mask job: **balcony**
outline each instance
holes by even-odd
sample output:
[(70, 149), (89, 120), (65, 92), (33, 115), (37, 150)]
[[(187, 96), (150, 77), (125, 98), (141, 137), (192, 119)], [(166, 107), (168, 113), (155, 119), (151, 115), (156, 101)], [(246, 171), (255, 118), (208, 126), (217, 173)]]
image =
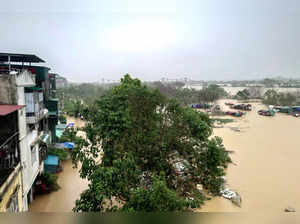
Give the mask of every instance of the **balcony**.
[(20, 133), (16, 132), (12, 134), (2, 135), (0, 139), (0, 186), (4, 183), (10, 175), (15, 169), (19, 163), (20, 161), (19, 139), (19, 134)]
[(40, 164), (47, 158), (48, 152), (48, 146), (51, 142), (51, 137), (49, 132), (45, 131), (41, 131), (39, 134), (40, 145), (39, 146), (39, 160)]
[(48, 115), (48, 110), (44, 108), (43, 101), (43, 94), (42, 89), (41, 89), (37, 87), (32, 87), (30, 88), (26, 88), (25, 91), (26, 113), (26, 120), (27, 124), (33, 124), (37, 123), (43, 118)]
[(33, 124), (37, 123), (42, 119), (48, 115), (48, 110), (46, 109), (42, 109), (37, 112), (26, 113), (26, 120), (27, 124)]

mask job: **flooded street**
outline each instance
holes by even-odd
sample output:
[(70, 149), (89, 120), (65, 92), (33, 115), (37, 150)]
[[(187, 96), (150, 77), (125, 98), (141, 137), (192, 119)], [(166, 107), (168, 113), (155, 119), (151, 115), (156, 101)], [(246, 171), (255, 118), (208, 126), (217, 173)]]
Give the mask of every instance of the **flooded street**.
[[(80, 178), (78, 170), (73, 168), (71, 160), (68, 160), (63, 163), (63, 172), (58, 174), (58, 184), (62, 187), (58, 191), (50, 193), (51, 194), (41, 195), (37, 196), (29, 208), (29, 211), (34, 212), (71, 212), (75, 205), (76, 199), (79, 199), (81, 192), (88, 188), (88, 181)], [(85, 124), (83, 120), (67, 117), (67, 123), (74, 122), (76, 127), (81, 127)]]
[(284, 208), (288, 206), (293, 206), (297, 212), (300, 208), (300, 195), (299, 191), (300, 181), (300, 165), (299, 161), (300, 155), (300, 118), (278, 113), (273, 117), (267, 117), (258, 115), (257, 110), (265, 107), (260, 104), (255, 102), (253, 112), (248, 112), (246, 116), (242, 118), (236, 118), (237, 122), (227, 124), (226, 126), (235, 126), (240, 127), (241, 132), (236, 132), (228, 128), (218, 128), (214, 129), (214, 134), (223, 138), (224, 144), (227, 149), (236, 151), (231, 156), (236, 165), (230, 165), (227, 172), (228, 187), (238, 191), (242, 197), (242, 208), (235, 207), (230, 201), (220, 197), (214, 198), (210, 201), (207, 201), (200, 211), (219, 212), (241, 211), (258, 212), (283, 212)]
[(80, 178), (79, 174), (77, 169), (73, 169), (71, 160), (66, 160), (63, 164), (64, 171), (58, 174), (58, 184), (62, 188), (57, 191), (49, 194), (41, 195), (37, 196), (33, 202), (30, 206), (29, 211), (34, 212), (71, 212), (75, 204), (75, 199), (79, 199), (80, 193), (88, 187), (88, 182)]

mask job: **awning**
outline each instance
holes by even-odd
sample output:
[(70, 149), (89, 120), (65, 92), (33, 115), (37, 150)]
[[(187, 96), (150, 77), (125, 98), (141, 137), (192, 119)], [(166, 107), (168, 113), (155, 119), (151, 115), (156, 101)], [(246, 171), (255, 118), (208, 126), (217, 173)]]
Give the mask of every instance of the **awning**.
[(24, 105), (0, 105), (0, 116), (5, 116), (26, 106)]
[(50, 116), (57, 116), (57, 112), (55, 111), (49, 111), (48, 114)]
[(75, 143), (71, 142), (64, 142), (63, 145), (64, 143), (64, 148), (71, 149), (73, 149), (75, 145)]
[(38, 87), (34, 86), (35, 87), (26, 87), (25, 90), (28, 91), (43, 91), (43, 88)]
[(0, 61), (5, 62), (25, 62), (36, 63), (45, 62), (45, 61), (35, 55), (29, 54), (23, 54), (5, 53), (0, 53)]

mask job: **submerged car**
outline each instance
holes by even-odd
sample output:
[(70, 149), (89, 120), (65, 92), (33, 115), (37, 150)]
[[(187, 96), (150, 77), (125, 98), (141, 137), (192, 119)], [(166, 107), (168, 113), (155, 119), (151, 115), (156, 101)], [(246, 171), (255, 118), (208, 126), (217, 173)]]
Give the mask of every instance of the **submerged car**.
[(258, 113), (259, 115), (268, 116), (274, 116), (275, 114), (276, 113), (272, 110), (259, 110)]
[(221, 191), (220, 192), (224, 198), (228, 199), (232, 199), (232, 198), (236, 197), (236, 193), (233, 191), (229, 189), (225, 189)]

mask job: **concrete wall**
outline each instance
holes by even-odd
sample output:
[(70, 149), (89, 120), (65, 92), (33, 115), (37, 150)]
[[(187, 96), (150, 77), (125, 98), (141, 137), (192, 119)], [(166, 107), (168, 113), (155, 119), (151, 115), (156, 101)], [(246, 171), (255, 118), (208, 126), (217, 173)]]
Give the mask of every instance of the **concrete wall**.
[[(21, 164), (22, 170), (20, 176), (22, 179), (22, 181), (16, 181), (21, 183), (19, 188), (21, 192), (22, 202), (22, 210), (26, 211), (28, 210), (27, 195), (30, 191), (37, 175), (39, 171), (39, 147), (38, 143), (33, 146), (35, 152), (36, 153), (32, 154), (31, 145), (37, 141), (38, 135), (37, 131), (38, 127), (33, 131), (27, 133), (26, 114), (26, 107), (18, 111), (18, 119), (20, 138), (20, 142)], [(0, 73), (0, 103), (6, 104), (10, 104), (25, 105), (25, 94), (24, 87), (35, 86), (35, 78), (30, 72), (26, 71), (22, 71), (21, 73), (12, 75), (3, 74), (2, 76)], [(31, 162), (35, 160), (35, 163)]]
[[(35, 179), (37, 176), (39, 172), (39, 153), (38, 155), (39, 149), (39, 145), (37, 144), (36, 143), (33, 147), (33, 151), (35, 151), (35, 154), (32, 154), (31, 145), (37, 140), (38, 136), (37, 130), (34, 130), (27, 134), (25, 138), (20, 142), (21, 148), (21, 158), (23, 169), (22, 168), (23, 186), (24, 208), (26, 210), (28, 209), (27, 200), (27, 195), (30, 190), (31, 189)], [(33, 163), (34, 159), (36, 161)]]
[(7, 207), (9, 204), (10, 200), (12, 196), (15, 192), (17, 189), (16, 196), (17, 194), (18, 206), (20, 212), (23, 211), (22, 189), (22, 181), (21, 176), (20, 165), (18, 165), (15, 170), (10, 176), (5, 183), (1, 186), (0, 191), (0, 192), (2, 196), (0, 204), (0, 212), (5, 212), (7, 211)]
[(37, 85), (36, 84), (36, 80), (35, 75), (31, 74), (29, 71), (25, 70), (22, 71), (22, 72), (15, 75), (16, 77), (16, 82), (17, 86), (28, 87)]
[(3, 104), (17, 104), (17, 93), (16, 80), (14, 76), (13, 75), (1, 74), (0, 75), (0, 103)]
[[(28, 210), (27, 194), (29, 193), (38, 174), (39, 170), (38, 144), (35, 144), (33, 147), (35, 151), (35, 155), (32, 155), (31, 150), (31, 145), (38, 140), (38, 132), (37, 134), (38, 127), (36, 127), (34, 131), (27, 132), (26, 113), (26, 108), (21, 109), (23, 110), (19, 110), (19, 124), (20, 140), (21, 162), (22, 166), (23, 192), (23, 207), (24, 211)], [(32, 74), (26, 71), (22, 71), (22, 73), (15, 75), (16, 82), (17, 88), (17, 96), (18, 102), (17, 100), (18, 105), (26, 105), (25, 98), (25, 94), (24, 87), (35, 86), (35, 79)], [(33, 157), (35, 157), (35, 161), (32, 165)]]

